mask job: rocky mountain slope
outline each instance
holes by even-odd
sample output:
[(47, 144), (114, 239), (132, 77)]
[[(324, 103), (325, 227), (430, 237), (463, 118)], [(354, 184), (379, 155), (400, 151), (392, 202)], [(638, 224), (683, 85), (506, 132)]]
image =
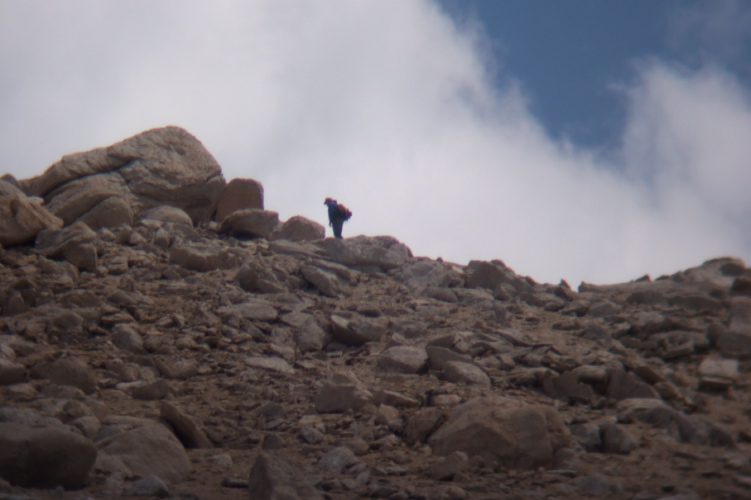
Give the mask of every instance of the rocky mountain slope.
[(170, 127), (149, 131), (112, 146), (63, 158), (38, 178), (16, 181), (7, 175), (0, 183), (0, 402), (0, 499), (82, 499), (126, 496), (198, 499), (444, 499), (551, 498), (678, 499), (751, 497), (751, 447), (749, 367), (751, 352), (751, 273), (739, 259), (720, 258), (670, 276), (605, 286), (536, 283), (497, 261), (460, 265), (413, 256), (408, 246), (388, 236), (325, 239), (323, 225), (299, 216), (280, 223), (277, 213), (264, 209), (262, 185), (249, 179), (226, 182), (211, 155), (188, 132)]

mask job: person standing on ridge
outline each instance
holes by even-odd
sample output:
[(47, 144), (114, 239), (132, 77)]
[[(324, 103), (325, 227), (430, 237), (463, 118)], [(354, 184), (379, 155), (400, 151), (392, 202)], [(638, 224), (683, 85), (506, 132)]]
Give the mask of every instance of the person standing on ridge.
[(343, 223), (351, 218), (352, 212), (343, 205), (336, 202), (338, 201), (331, 198), (326, 198), (324, 203), (328, 208), (329, 225), (332, 227), (335, 238), (342, 239), (342, 231)]

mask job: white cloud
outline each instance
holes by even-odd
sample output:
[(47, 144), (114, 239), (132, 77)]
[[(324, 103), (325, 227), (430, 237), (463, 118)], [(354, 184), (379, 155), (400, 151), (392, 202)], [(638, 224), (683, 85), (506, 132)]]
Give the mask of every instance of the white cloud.
[(324, 196), (335, 196), (352, 208), (355, 217), (345, 226), (345, 234), (392, 234), (406, 243), (418, 254), (458, 261), (500, 258), (517, 271), (543, 281), (618, 281), (674, 271), (722, 254), (736, 254), (749, 259), (749, 169), (744, 169), (751, 120), (748, 93), (730, 74), (714, 66), (690, 73), (656, 60), (638, 67), (639, 81), (625, 90), (630, 112), (619, 161), (609, 163), (571, 145), (552, 141), (528, 111), (522, 83), (500, 90), (491, 85), (480, 34), (458, 27), (428, 0), (394, 2), (333, 0), (323, 4), (289, 0), (246, 2), (132, 1), (126, 2), (28, 0), (0, 3), (0, 143), (4, 169), (21, 178), (36, 175), (63, 154), (109, 144), (148, 128), (174, 123), (195, 134), (221, 163), (226, 177), (254, 177), (265, 185), (267, 206), (285, 218), (297, 214), (325, 222)]

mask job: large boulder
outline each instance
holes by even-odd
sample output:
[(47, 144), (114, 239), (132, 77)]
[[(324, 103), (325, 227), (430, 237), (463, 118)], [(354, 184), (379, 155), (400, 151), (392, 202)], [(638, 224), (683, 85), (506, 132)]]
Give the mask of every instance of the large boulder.
[(141, 211), (160, 205), (170, 205), (183, 209), (196, 222), (207, 222), (214, 212), (225, 183), (219, 164), (197, 139), (181, 128), (170, 126), (147, 131), (111, 146), (65, 156), (39, 176), (19, 182), (26, 194), (43, 197), (48, 210), (62, 219), (66, 225), (80, 220), (95, 228), (113, 227), (132, 222)]
[(237, 236), (253, 238), (265, 238), (269, 237), (279, 224), (279, 218), (277, 212), (251, 208), (236, 211), (227, 216), (222, 222), (219, 229), (220, 233), (232, 236)]
[(516, 275), (512, 270), (508, 268), (500, 261), (484, 262), (486, 261), (471, 261), (468, 266), (470, 274), (466, 282), (467, 288), (485, 288), (495, 292), (501, 285), (510, 285), (517, 293), (534, 291), (527, 280)]
[(428, 259), (422, 259), (415, 262), (402, 266), (397, 272), (396, 277), (403, 283), (411, 289), (417, 291), (422, 291), (429, 287), (445, 287), (449, 286), (449, 269), (441, 262)]
[(254, 208), (264, 210), (264, 192), (262, 184), (256, 180), (236, 178), (230, 181), (223, 189), (218, 202), (215, 217), (216, 221), (221, 222), (230, 214), (239, 210)]
[(76, 433), (50, 425), (35, 426), (10, 422), (0, 422), (0, 477), (17, 486), (28, 487), (54, 488), (60, 486), (67, 489), (80, 488), (85, 485), (88, 475), (97, 455), (96, 447), (90, 440)]
[(301, 216), (293, 216), (278, 227), (269, 237), (270, 240), (308, 241), (313, 240), (320, 240), (325, 238), (325, 230), (324, 226), (316, 222)]
[[(19, 191), (7, 195), (15, 188), (10, 184), (0, 180), (0, 245), (7, 246), (22, 244), (32, 241), (40, 231), (46, 228), (61, 228), (63, 223), (61, 219), (52, 214), (38, 203), (32, 201)], [(2, 189), (5, 185), (6, 189)]]
[(101, 458), (110, 457), (116, 457), (133, 475), (156, 475), (163, 480), (170, 483), (177, 483), (186, 479), (190, 471), (190, 460), (183, 446), (173, 433), (162, 425), (155, 423), (147, 423), (119, 433), (110, 438), (98, 443)]
[(428, 442), (435, 454), (445, 456), (457, 451), (465, 452), (469, 457), (478, 456), (486, 463), (514, 469), (531, 469), (553, 465), (556, 452), (569, 446), (571, 436), (560, 416), (553, 407), (530, 405), (505, 397), (485, 397), (473, 399), (462, 405), (455, 408), (450, 414), (448, 421), (431, 436)]
[(397, 268), (407, 262), (412, 256), (411, 250), (394, 238), (389, 236), (380, 236), (374, 237), (358, 236), (346, 240), (334, 238), (328, 238), (320, 242), (330, 259), (345, 266), (386, 271)]

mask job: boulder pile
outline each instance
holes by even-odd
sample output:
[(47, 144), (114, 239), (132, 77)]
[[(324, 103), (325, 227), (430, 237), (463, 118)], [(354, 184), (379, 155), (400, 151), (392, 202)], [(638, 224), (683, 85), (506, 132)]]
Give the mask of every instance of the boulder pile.
[(739, 258), (719, 258), (675, 274), (611, 285), (542, 284), (515, 272), (500, 260), (456, 264), (414, 256), (408, 246), (389, 236), (326, 239), (323, 225), (300, 216), (284, 221), (263, 206), (263, 187), (251, 178), (225, 182), (218, 164), (196, 139), (180, 128), (150, 130), (112, 146), (67, 156), (34, 179), (0, 181), (0, 498), (94, 498), (127, 496), (214, 499), (327, 499), (382, 498), (405, 500), (568, 498), (658, 499), (751, 498), (751, 272)]

